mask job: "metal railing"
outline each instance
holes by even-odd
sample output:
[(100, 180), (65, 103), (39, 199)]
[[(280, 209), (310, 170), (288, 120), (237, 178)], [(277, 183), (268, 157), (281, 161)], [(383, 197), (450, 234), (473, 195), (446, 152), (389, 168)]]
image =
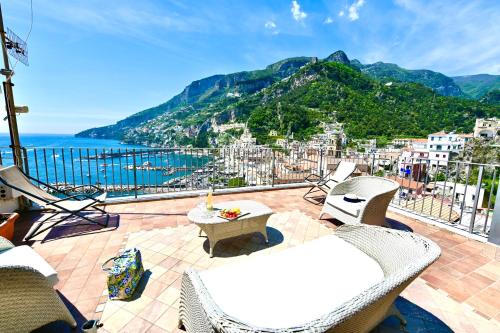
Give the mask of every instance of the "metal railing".
[[(303, 183), (306, 177), (312, 173), (326, 175), (337, 166), (340, 161), (351, 161), (357, 165), (354, 175), (373, 175), (390, 178), (398, 182), (402, 186), (392, 202), (394, 206), (476, 234), (487, 235), (491, 223), (500, 174), (499, 165), (470, 163), (461, 161), (439, 161), (426, 158), (415, 158), (393, 153), (380, 154), (349, 153), (302, 146), (289, 149), (275, 149), (254, 146), (250, 147), (204, 148), (122, 148), (23, 148), (23, 164), (26, 171), (32, 176), (59, 189), (70, 193), (75, 186), (97, 186), (108, 192), (110, 196), (138, 196), (148, 194), (214, 189), (256, 186), (275, 186), (283, 184)], [(9, 148), (0, 148), (0, 164), (12, 165), (12, 157)]]

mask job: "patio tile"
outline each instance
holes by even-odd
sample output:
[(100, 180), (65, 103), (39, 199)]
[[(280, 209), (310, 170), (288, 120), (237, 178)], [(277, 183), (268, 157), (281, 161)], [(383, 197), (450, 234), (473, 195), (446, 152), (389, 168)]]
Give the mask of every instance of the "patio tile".
[(177, 309), (171, 307), (166, 310), (164, 314), (160, 316), (160, 318), (156, 321), (155, 325), (170, 332), (174, 331), (177, 327), (178, 323), (178, 314)]
[(169, 307), (169, 306), (158, 300), (155, 300), (152, 302), (141, 311), (138, 314), (138, 316), (152, 323), (155, 323), (166, 311)]
[[(107, 210), (120, 214), (120, 225), (118, 229), (99, 233), (58, 239), (45, 243), (35, 242), (32, 247), (58, 270), (60, 282), (56, 286), (61, 292), (82, 314), (91, 318), (100, 316), (105, 325), (103, 332), (138, 331), (161, 332), (176, 332), (182, 272), (189, 267), (201, 270), (240, 260), (247, 257), (265, 256), (333, 232), (337, 226), (329, 220), (317, 221), (320, 208), (301, 199), (304, 189), (291, 189), (215, 196), (215, 201), (258, 198), (276, 211), (268, 221), (270, 244), (264, 246), (261, 235), (250, 235), (220, 242), (215, 249), (215, 258), (210, 258), (205, 248), (206, 237), (198, 237), (198, 227), (189, 224), (186, 218), (187, 211), (196, 204), (197, 199), (180, 199), (141, 203), (110, 205)], [(388, 211), (388, 217), (437, 242), (442, 248), (442, 257), (412, 283), (403, 293), (408, 300), (430, 312), (457, 332), (489, 332), (500, 331), (500, 254), (499, 247), (471, 240), (446, 230)], [(127, 302), (106, 300), (106, 274), (101, 271), (100, 265), (107, 259), (116, 255), (121, 248), (138, 247), (141, 251), (145, 268), (151, 274), (139, 299)], [(40, 215), (32, 214), (18, 224), (31, 223), (31, 219), (41, 219)], [(102, 313), (94, 313), (98, 305), (105, 301)], [(418, 327), (419, 331), (433, 331), (428, 328)]]

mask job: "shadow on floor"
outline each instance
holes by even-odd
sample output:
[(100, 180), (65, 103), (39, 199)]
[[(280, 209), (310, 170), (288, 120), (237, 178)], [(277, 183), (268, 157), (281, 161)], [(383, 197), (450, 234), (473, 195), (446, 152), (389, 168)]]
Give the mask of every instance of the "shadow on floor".
[[(277, 245), (283, 242), (284, 238), (283, 234), (278, 230), (272, 227), (267, 226), (266, 230), (267, 232), (269, 242), (266, 244), (263, 236), (258, 233), (248, 234), (222, 240), (217, 243), (214, 248), (214, 257), (220, 257), (224, 258), (229, 257), (234, 257), (242, 255), (248, 255), (254, 252), (260, 251)], [(208, 255), (209, 251), (210, 251), (208, 238), (203, 244), (203, 248)], [(203, 235), (202, 237), (207, 237)]]
[(396, 306), (407, 321), (407, 326), (401, 329), (399, 320), (396, 317), (392, 316), (388, 318), (375, 328), (371, 333), (386, 333), (407, 332), (411, 333), (415, 332), (424, 333), (453, 333), (452, 329), (448, 327), (445, 323), (431, 313), (402, 297), (398, 297), (395, 302)]
[[(14, 238), (14, 245), (31, 245), (36, 241), (42, 242), (47, 242), (63, 238), (81, 236), (87, 234), (89, 234), (112, 231), (118, 229), (120, 222), (120, 215), (116, 214), (109, 214), (109, 220), (107, 228), (98, 224), (92, 224), (78, 217), (73, 217), (68, 219), (62, 223), (35, 237), (29, 241), (25, 241), (24, 238), (32, 228), (34, 228), (40, 223), (45, 224), (40, 228), (42, 229), (49, 226), (59, 219), (52, 219), (47, 222), (40, 222), (45, 220), (45, 215), (38, 211), (36, 212), (24, 212), (21, 214), (21, 218), (16, 224)], [(104, 224), (106, 218), (104, 215), (92, 213), (85, 213), (91, 218), (96, 219), (99, 223)]]
[[(92, 224), (82, 219), (76, 218), (69, 219), (68, 222), (63, 223), (52, 228), (50, 230), (47, 235), (43, 238), (42, 243), (57, 240), (63, 238), (73, 237), (80, 236), (87, 234), (91, 234), (116, 230), (119, 227), (120, 215), (114, 214), (110, 214), (108, 223), (107, 227), (97, 224)], [(106, 216), (90, 217), (102, 224), (105, 224), (106, 220)]]
[(385, 222), (387, 227), (389, 227), (389, 228), (402, 231), (413, 232), (413, 229), (405, 224), (396, 220), (392, 219), (386, 217)]

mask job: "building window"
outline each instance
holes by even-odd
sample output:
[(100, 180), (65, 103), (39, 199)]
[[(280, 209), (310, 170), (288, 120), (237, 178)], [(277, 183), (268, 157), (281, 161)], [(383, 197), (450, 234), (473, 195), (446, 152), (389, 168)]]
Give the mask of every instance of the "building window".
[[(431, 141), (434, 141), (434, 137), (431, 137)], [(432, 147), (432, 146), (431, 145), (431, 147)]]
[(442, 146), (441, 145), (437, 145), (436, 148), (438, 150), (442, 150)]

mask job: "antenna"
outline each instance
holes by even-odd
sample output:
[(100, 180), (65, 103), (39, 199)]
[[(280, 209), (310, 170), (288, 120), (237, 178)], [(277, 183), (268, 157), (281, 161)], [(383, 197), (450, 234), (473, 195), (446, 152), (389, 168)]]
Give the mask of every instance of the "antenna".
[(8, 50), (8, 53), (13, 57), (24, 64), (24, 65), (29, 66), (28, 58), (28, 54), (27, 43), (18, 36), (11, 30), (7, 27), (6, 32), (5, 40), (5, 45)]

